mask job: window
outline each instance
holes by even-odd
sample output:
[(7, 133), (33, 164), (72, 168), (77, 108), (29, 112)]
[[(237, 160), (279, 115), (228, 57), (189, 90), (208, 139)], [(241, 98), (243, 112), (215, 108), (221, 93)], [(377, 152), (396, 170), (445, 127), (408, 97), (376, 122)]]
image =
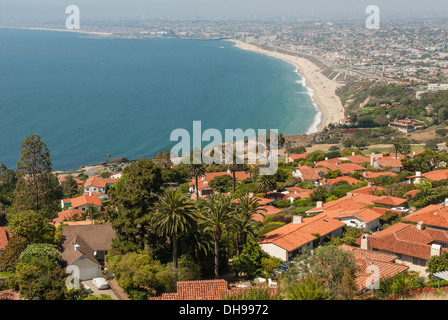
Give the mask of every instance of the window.
[(427, 262), (425, 259), (421, 259), (416, 257), (413, 257), (413, 264), (416, 265), (424, 267), (426, 266)]

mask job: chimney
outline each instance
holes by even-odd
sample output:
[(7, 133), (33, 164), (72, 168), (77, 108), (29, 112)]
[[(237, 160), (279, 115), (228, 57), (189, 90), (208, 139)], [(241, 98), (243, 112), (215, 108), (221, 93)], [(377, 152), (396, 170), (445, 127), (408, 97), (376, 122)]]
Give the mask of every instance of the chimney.
[(328, 160), (328, 157), (325, 157), (325, 160)]
[(372, 182), (368, 182), (367, 186), (370, 187), (372, 187)]
[(445, 198), (444, 205), (447, 206), (448, 206), (448, 198)]
[(249, 192), (249, 198), (252, 198), (254, 195), (255, 194), (251, 192), (250, 194)]
[(421, 172), (420, 171), (416, 171), (416, 174), (414, 174), (418, 177), (422, 176), (421, 175)]
[(422, 221), (421, 221), (417, 223), (417, 226), (416, 226), (418, 230), (424, 230), (425, 228), (425, 227)]
[(355, 156), (355, 152), (352, 152), (352, 156)]
[(89, 189), (89, 196), (92, 196), (92, 193)]
[(323, 201), (317, 201), (316, 204), (317, 209), (318, 208), (322, 208), (323, 206)]
[(78, 244), (75, 244), (74, 246), (74, 250), (77, 251), (79, 251), (80, 247)]
[(293, 218), (293, 224), (298, 224), (303, 223), (303, 217), (299, 215), (294, 215)]
[(413, 151), (413, 156), (415, 156), (416, 155), (416, 151)]
[(373, 166), (374, 166), (374, 157), (372, 152), (372, 155), (370, 157), (370, 165)]
[(347, 198), (349, 198), (353, 197), (353, 193), (349, 192), (347, 192), (346, 196), (347, 194)]
[(363, 234), (361, 239), (361, 243), (360, 248), (363, 250), (371, 250), (370, 243), (370, 238), (368, 234)]
[(433, 256), (441, 256), (442, 254), (442, 249), (441, 245), (436, 244), (432, 244), (431, 246), (431, 250), (430, 254), (431, 258)]
[(364, 178), (365, 177), (367, 176), (367, 172), (365, 170), (363, 173)]

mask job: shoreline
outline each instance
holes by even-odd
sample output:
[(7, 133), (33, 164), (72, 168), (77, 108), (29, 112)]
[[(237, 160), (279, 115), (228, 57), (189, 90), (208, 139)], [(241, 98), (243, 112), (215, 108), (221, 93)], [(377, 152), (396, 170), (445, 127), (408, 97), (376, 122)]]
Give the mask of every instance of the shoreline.
[(344, 118), (344, 109), (340, 100), (335, 93), (340, 84), (325, 77), (316, 65), (307, 59), (276, 52), (268, 51), (257, 46), (233, 39), (226, 39), (225, 41), (234, 42), (235, 46), (243, 50), (246, 50), (275, 57), (292, 64), (296, 67), (296, 71), (303, 80), (303, 86), (308, 90), (311, 100), (317, 111), (314, 121), (308, 129), (307, 135), (312, 133), (321, 132), (329, 123), (337, 123), (340, 119)]
[(30, 30), (49, 31), (69, 32), (84, 34), (99, 35), (112, 35), (113, 33), (102, 32), (88, 31), (84, 31), (81, 29), (76, 30), (74, 29), (57, 29), (53, 28), (33, 27), (18, 27), (4, 26), (0, 26), (0, 29), (13, 29)]

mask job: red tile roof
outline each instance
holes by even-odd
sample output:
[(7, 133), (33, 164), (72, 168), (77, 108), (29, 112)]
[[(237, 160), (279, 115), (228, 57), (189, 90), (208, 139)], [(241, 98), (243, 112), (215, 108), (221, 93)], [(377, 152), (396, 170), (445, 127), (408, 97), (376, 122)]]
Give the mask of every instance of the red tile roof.
[(311, 168), (307, 166), (301, 166), (297, 167), (297, 169), (300, 173), (301, 174), (300, 178), (302, 178), (304, 180), (320, 180), (323, 178), (319, 175), (320, 171), (322, 173), (327, 173), (328, 169), (324, 168)]
[(357, 171), (363, 171), (367, 169), (363, 167), (358, 164), (354, 163), (343, 163), (344, 160), (342, 160), (338, 158), (334, 158), (332, 159), (320, 161), (315, 164), (317, 166), (323, 166), (330, 170), (340, 170), (342, 174), (346, 174), (351, 173)]
[(322, 237), (343, 227), (345, 224), (335, 219), (329, 218), (323, 215), (318, 215), (311, 218), (305, 218), (302, 223), (290, 223), (263, 235), (261, 240), (257, 243), (263, 244), (264, 243), (272, 243), (290, 252), (312, 241), (317, 238), (312, 234), (320, 234)]
[(305, 157), (310, 153), (304, 153), (300, 154), (289, 154), (288, 157), (293, 161), (303, 159), (307, 158)]
[[(421, 177), (434, 181), (438, 181), (446, 179), (448, 179), (448, 169), (440, 169), (442, 170), (438, 170), (425, 173), (422, 173), (420, 177)], [(419, 177), (415, 175), (407, 178), (415, 178)]]
[(351, 193), (356, 194), (365, 194), (374, 195), (379, 193), (383, 191), (384, 189), (384, 188), (377, 186), (368, 186), (360, 188), (351, 191)]
[(61, 222), (72, 219), (81, 216), (83, 212), (82, 210), (74, 209), (68, 209), (58, 213), (58, 217), (53, 219), (52, 222), (55, 226), (56, 227), (58, 227)]
[(71, 202), (71, 206), (74, 208), (77, 208), (81, 206), (90, 204), (98, 206), (100, 206), (102, 205), (100, 200), (98, 197), (92, 196), (84, 195), (79, 197), (70, 199), (64, 199), (64, 202)]
[[(429, 260), (431, 255), (431, 243), (435, 241), (439, 241), (448, 243), (448, 233), (445, 231), (427, 228), (420, 230), (414, 225), (402, 223), (397, 223), (385, 229), (370, 236), (370, 245), (372, 249), (381, 250), (398, 254), (402, 254), (427, 260)], [(361, 237), (355, 242), (359, 246), (361, 242)], [(446, 248), (442, 248), (443, 252), (448, 251)]]
[(387, 156), (379, 158), (376, 160), (378, 164), (379, 165), (384, 168), (390, 167), (391, 168), (402, 168), (402, 165), (401, 160), (391, 156)]
[(426, 225), (447, 229), (448, 229), (448, 207), (439, 205), (430, 205), (428, 206), (408, 215), (402, 219), (409, 221), (417, 223), (421, 221)]
[[(177, 293), (164, 293), (159, 297), (150, 298), (150, 300), (224, 300), (227, 295), (233, 295), (249, 289), (247, 288), (229, 288), (227, 281), (220, 279), (214, 280), (185, 281), (177, 281)], [(277, 290), (276, 288), (269, 289), (273, 295)]]
[(371, 280), (376, 267), (376, 270), (380, 279), (393, 277), (409, 269), (409, 267), (404, 265), (393, 263), (397, 257), (396, 255), (387, 254), (369, 250), (365, 250), (347, 245), (341, 245), (339, 248), (352, 253), (355, 257), (357, 270), (356, 273), (356, 279), (355, 281), (359, 292), (365, 289), (372, 284), (373, 284)]
[[(253, 196), (255, 197), (252, 197), (252, 198), (257, 200), (259, 205), (264, 205), (274, 202), (274, 200), (273, 199), (269, 199), (260, 197)], [(240, 198), (239, 198), (232, 200), (232, 202), (237, 203), (238, 203)]]
[(363, 173), (363, 177), (366, 179), (374, 179), (380, 176), (396, 176), (397, 174), (393, 172), (375, 172), (368, 171), (364, 172)]
[[(252, 217), (253, 220), (261, 222), (264, 220), (264, 216), (273, 215), (274, 215), (278, 214), (282, 212), (282, 210), (273, 206), (269, 205), (264, 205), (266, 206), (261, 207), (267, 211), (265, 212), (261, 210), (259, 211), (261, 214), (253, 214)], [(261, 215), (262, 213), (264, 215)]]
[[(77, 178), (73, 178), (74, 181), (75, 179), (76, 184), (77, 182), (78, 187), (82, 187), (84, 183), (85, 182)], [(66, 181), (67, 178), (65, 177), (60, 177), (59, 176), (58, 181), (61, 183), (65, 181)]]
[(327, 179), (326, 182), (327, 183), (331, 185), (333, 185), (338, 182), (342, 181), (346, 181), (347, 183), (351, 185), (355, 185), (359, 183), (361, 183), (363, 182), (359, 180), (349, 176), (342, 176), (332, 179)]
[(84, 188), (90, 187), (91, 186), (99, 188), (106, 188), (107, 185), (111, 184), (115, 184), (115, 182), (119, 179), (105, 178), (101, 178), (94, 176), (89, 178), (88, 178), (84, 185)]

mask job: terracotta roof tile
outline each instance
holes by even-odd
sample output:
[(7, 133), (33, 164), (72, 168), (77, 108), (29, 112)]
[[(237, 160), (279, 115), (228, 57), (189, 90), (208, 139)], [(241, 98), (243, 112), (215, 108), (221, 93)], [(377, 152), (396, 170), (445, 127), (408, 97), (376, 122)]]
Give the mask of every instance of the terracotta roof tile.
[(430, 205), (428, 206), (408, 215), (402, 219), (409, 221), (415, 222), (417, 223), (421, 221), (426, 225), (428, 225), (446, 229), (448, 229), (448, 207), (444, 206), (436, 205)]

